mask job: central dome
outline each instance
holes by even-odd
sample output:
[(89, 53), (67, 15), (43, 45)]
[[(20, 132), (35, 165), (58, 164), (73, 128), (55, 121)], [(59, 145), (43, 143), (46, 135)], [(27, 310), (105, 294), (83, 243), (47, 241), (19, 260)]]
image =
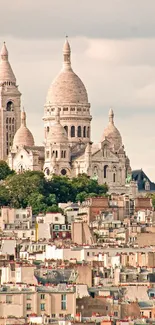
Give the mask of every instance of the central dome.
[(64, 61), (63, 62), (63, 68), (62, 70), (52, 83), (49, 89), (47, 96), (47, 103), (54, 104), (88, 104), (88, 98), (86, 89), (83, 83), (79, 77), (74, 73), (71, 67), (71, 63), (70, 59), (71, 53), (70, 46), (67, 39), (66, 39), (63, 50)]

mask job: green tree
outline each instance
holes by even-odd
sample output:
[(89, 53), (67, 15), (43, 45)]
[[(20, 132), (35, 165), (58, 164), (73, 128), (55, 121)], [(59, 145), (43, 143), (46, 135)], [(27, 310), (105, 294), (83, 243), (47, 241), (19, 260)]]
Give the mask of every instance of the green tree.
[(88, 194), (89, 193), (87, 193), (85, 191), (78, 193), (76, 196), (76, 201), (81, 203), (87, 198)]
[(35, 193), (31, 193), (28, 199), (28, 205), (32, 207), (33, 214), (37, 215), (37, 214), (46, 212), (47, 208), (47, 204), (43, 201), (45, 201), (45, 199), (44, 195), (37, 192), (33, 192)]
[(60, 208), (56, 205), (54, 203), (54, 205), (47, 207), (46, 211), (47, 213), (50, 212), (56, 212), (54, 213), (61, 212), (62, 213), (63, 212), (61, 208)]
[(10, 198), (8, 189), (3, 185), (0, 185), (0, 206), (8, 206), (10, 203)]
[(16, 174), (10, 177), (10, 175), (6, 180), (6, 184), (11, 200), (11, 204), (16, 208), (22, 207), (24, 208), (28, 205), (29, 201), (29, 197), (30, 197), (32, 193), (38, 193), (42, 194), (44, 190), (44, 184), (45, 180), (44, 178), (44, 174), (39, 172), (32, 172), (28, 171), (21, 174)]
[(6, 162), (2, 160), (0, 160), (0, 180), (4, 180), (5, 179), (10, 175), (14, 174), (15, 172), (12, 170), (10, 168)]

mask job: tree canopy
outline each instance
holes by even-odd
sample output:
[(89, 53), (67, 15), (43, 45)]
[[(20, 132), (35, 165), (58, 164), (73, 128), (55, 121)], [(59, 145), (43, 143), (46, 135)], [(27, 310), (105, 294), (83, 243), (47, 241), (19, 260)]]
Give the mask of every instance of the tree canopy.
[(86, 174), (82, 174), (77, 177), (70, 179), (67, 177), (54, 175), (51, 180), (46, 180), (43, 173), (38, 171), (27, 171), (21, 174), (16, 174), (8, 173), (8, 175), (0, 186), (0, 205), (9, 205), (16, 208), (31, 206), (34, 214), (38, 214), (40, 212), (57, 212), (61, 210), (58, 207), (58, 203), (66, 203), (69, 201), (75, 202), (79, 201), (81, 202), (89, 196), (96, 196), (105, 195), (108, 190), (107, 185), (99, 185), (97, 181), (89, 178)]
[(0, 180), (4, 180), (8, 175), (10, 175), (14, 174), (14, 171), (10, 169), (10, 168), (6, 162), (2, 160), (0, 160)]

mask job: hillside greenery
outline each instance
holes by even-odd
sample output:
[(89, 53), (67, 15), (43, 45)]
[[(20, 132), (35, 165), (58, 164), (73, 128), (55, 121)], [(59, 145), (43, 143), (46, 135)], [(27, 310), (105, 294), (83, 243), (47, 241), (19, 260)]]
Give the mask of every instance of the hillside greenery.
[(77, 177), (70, 179), (67, 177), (58, 176), (54, 175), (51, 180), (46, 180), (43, 173), (38, 171), (27, 171), (21, 174), (16, 174), (10, 170), (6, 163), (2, 164), (0, 163), (0, 206), (9, 206), (17, 208), (24, 208), (27, 206), (32, 206), (33, 212), (34, 214), (38, 214), (40, 212), (57, 212), (61, 210), (58, 207), (58, 203), (65, 203), (69, 201), (75, 202), (80, 201), (80, 202), (84, 201), (88, 197), (93, 196), (97, 196), (106, 195), (108, 190), (107, 185), (99, 185), (97, 181), (91, 179), (85, 174), (81, 174)]

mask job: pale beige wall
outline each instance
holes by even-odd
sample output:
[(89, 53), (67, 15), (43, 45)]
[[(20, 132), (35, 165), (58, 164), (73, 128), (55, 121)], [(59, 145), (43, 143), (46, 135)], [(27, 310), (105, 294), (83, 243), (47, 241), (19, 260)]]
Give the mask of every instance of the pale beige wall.
[(153, 245), (155, 245), (155, 234), (153, 233), (140, 233), (138, 234), (137, 235), (137, 243), (139, 247), (143, 247)]
[(36, 286), (37, 282), (37, 281), (34, 275), (34, 271), (35, 267), (31, 266), (21, 266), (21, 281), (24, 283), (31, 284), (35, 284)]
[[(33, 313), (37, 313), (38, 315), (39, 316), (43, 314), (50, 314), (48, 315), (54, 314), (59, 316), (59, 314), (64, 314), (62, 315), (70, 314), (74, 316), (76, 315), (76, 293), (74, 292), (70, 293), (66, 293), (67, 295), (67, 309), (65, 310), (61, 310), (61, 294), (63, 294), (59, 292), (57, 293), (43, 292), (44, 296), (45, 294), (45, 299), (41, 299), (41, 293), (33, 292), (22, 293), (18, 292), (20, 293), (9, 293), (10, 296), (12, 296), (12, 303), (6, 303), (6, 293), (0, 293), (0, 317), (6, 317), (10, 316), (21, 317), (26, 317), (26, 315)], [(42, 311), (40, 307), (41, 303), (45, 303), (45, 311)], [(27, 311), (27, 304), (31, 304), (31, 309)]]

